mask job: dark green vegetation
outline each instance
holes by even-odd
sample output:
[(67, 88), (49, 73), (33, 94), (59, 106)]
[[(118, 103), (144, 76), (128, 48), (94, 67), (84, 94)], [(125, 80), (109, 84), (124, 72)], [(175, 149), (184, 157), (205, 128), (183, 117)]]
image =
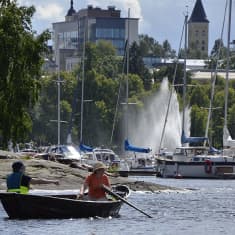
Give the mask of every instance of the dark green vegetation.
[[(39, 145), (45, 145), (51, 143), (57, 143), (57, 123), (49, 120), (57, 120), (57, 82), (58, 74), (42, 74), (41, 67), (46, 49), (46, 43), (49, 37), (48, 30), (37, 36), (32, 29), (31, 19), (35, 11), (34, 7), (18, 7), (15, 1), (0, 1), (0, 107), (0, 146), (5, 149), (10, 138), (14, 143), (32, 140)], [(108, 42), (100, 41), (97, 45), (91, 44), (86, 44), (85, 77), (84, 99), (92, 102), (84, 102), (83, 142), (95, 146), (103, 145), (122, 146), (123, 137), (121, 121), (124, 115), (124, 105), (119, 105), (113, 138), (111, 139), (117, 100), (120, 94), (119, 103), (125, 102), (126, 94), (126, 67), (123, 58), (115, 57), (115, 49)], [(138, 113), (149, 100), (156, 93), (163, 78), (167, 76), (172, 83), (175, 65), (163, 66), (157, 71), (151, 73), (144, 65), (143, 56), (154, 56), (166, 58), (175, 58), (175, 53), (167, 40), (162, 45), (147, 35), (140, 35), (140, 45), (133, 43), (130, 48), (129, 73), (129, 102), (138, 104), (132, 107)], [(80, 128), (80, 117), (82, 68), (79, 64), (77, 69), (71, 73), (61, 71), (60, 77), (63, 82), (61, 86), (61, 120), (69, 122), (61, 124), (61, 143), (65, 143), (72, 118), (72, 138), (75, 144), (79, 142)], [(206, 124), (209, 104), (211, 86), (210, 81), (199, 82), (191, 79), (191, 74), (187, 72), (187, 83), (195, 85), (188, 87), (187, 102), (191, 107), (191, 136), (204, 136)], [(222, 134), (224, 106), (224, 79), (217, 78), (213, 107), (222, 107), (213, 111), (209, 134), (211, 143), (216, 147), (222, 147)], [(228, 123), (231, 134), (235, 133), (235, 84), (233, 80), (230, 84), (229, 97), (229, 118)], [(214, 61), (218, 52), (219, 41), (217, 40), (211, 54), (212, 62), (208, 63), (208, 68), (214, 68)], [(183, 74), (183, 69), (180, 65), (176, 77), (176, 83), (182, 84)], [(182, 103), (182, 87), (177, 87), (179, 102)], [(224, 57), (226, 48), (223, 48), (220, 59)], [(232, 67), (235, 64), (232, 57)]]
[(5, 147), (8, 140), (12, 139), (13, 141), (25, 139), (32, 126), (30, 111), (36, 103), (40, 86), (40, 69), (43, 61), (41, 56), (43, 51), (46, 49), (46, 43), (49, 38), (48, 31), (36, 37), (32, 30), (31, 23), (31, 18), (35, 11), (34, 7), (17, 7), (16, 1), (4, 0), (0, 2), (0, 118), (0, 130), (1, 146)]

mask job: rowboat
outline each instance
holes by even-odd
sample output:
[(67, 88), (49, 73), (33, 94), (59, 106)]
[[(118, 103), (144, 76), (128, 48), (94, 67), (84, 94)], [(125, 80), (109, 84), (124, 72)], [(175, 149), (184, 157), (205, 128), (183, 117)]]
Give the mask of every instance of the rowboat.
[[(76, 199), (76, 195), (39, 195), (11, 193), (0, 193), (0, 199), (4, 208), (10, 219), (55, 219), (78, 218), (101, 217), (116, 217), (119, 215), (119, 211), (124, 201), (117, 199), (119, 200), (96, 201), (82, 200)], [(112, 190), (116, 194), (124, 198), (128, 197), (130, 193), (129, 187), (122, 185), (118, 185), (112, 188)]]

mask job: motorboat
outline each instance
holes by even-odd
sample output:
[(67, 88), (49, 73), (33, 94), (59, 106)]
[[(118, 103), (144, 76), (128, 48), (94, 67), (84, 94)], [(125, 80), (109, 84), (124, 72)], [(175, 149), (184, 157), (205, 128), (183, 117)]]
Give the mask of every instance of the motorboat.
[(165, 154), (163, 153), (156, 158), (157, 170), (157, 175), (166, 178), (198, 178), (219, 179), (217, 178), (230, 179), (235, 178), (235, 157), (227, 156), (224, 155), (223, 152), (215, 152), (210, 149), (211, 148), (200, 146), (190, 147), (178, 147), (173, 154)]
[(119, 158), (119, 157), (113, 150), (105, 148), (94, 148), (93, 150), (88, 152), (84, 152), (81, 157), (81, 163), (84, 164), (92, 166), (99, 161), (103, 162), (107, 167), (107, 171), (113, 173), (118, 173), (122, 176), (128, 176), (129, 168), (128, 164), (124, 161)]
[(126, 161), (129, 167), (129, 175), (155, 175), (156, 173), (156, 168), (155, 159), (154, 155), (147, 153), (134, 153), (134, 155), (132, 156), (127, 156), (125, 161)]

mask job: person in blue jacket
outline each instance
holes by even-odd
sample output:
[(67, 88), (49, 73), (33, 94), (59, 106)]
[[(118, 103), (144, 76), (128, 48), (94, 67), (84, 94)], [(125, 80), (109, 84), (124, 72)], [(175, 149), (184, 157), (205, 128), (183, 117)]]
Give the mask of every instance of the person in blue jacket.
[(56, 180), (52, 180), (32, 178), (29, 176), (25, 174), (25, 167), (22, 161), (17, 161), (12, 164), (12, 168), (13, 172), (9, 175), (7, 177), (7, 191), (9, 192), (13, 192), (17, 193), (26, 194), (28, 193), (30, 188), (30, 184), (46, 184), (53, 183), (58, 185), (59, 183), (60, 182)]

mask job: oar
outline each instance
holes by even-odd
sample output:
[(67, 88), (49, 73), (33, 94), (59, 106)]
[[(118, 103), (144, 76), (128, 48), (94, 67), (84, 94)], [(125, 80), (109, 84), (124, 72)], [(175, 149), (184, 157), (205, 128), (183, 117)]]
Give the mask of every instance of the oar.
[(103, 186), (104, 190), (112, 196), (113, 196), (118, 199), (125, 203), (126, 204), (140, 212), (150, 218), (154, 218), (140, 209), (138, 208), (134, 205), (129, 202), (114, 192), (108, 187), (104, 185)]

